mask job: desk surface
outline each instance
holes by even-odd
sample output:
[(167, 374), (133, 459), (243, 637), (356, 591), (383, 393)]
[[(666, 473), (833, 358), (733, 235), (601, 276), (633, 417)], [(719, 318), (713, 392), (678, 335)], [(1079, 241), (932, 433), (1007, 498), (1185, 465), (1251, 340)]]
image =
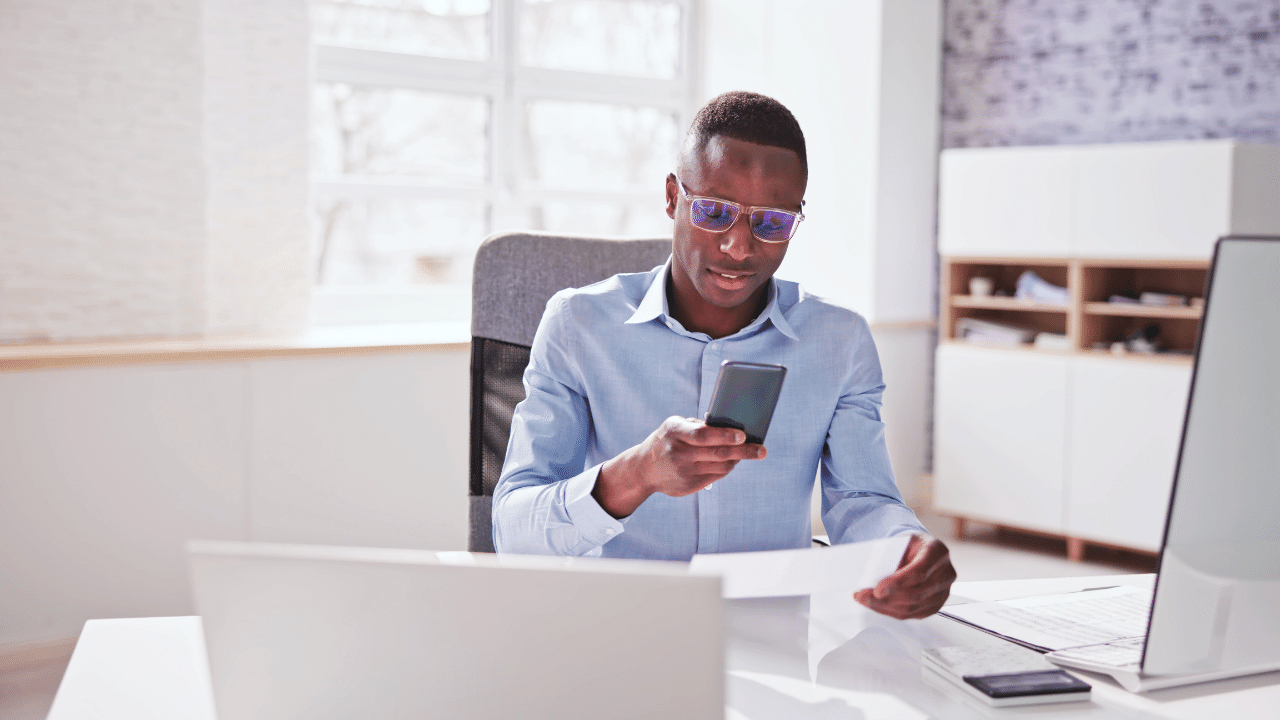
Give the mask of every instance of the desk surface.
[[(869, 612), (842, 592), (805, 597), (726, 602), (727, 719), (756, 720), (846, 717), (883, 718), (1019, 718), (1052, 714), (1055, 720), (1082, 718), (1269, 718), (1280, 705), (1280, 672), (1134, 695), (1105, 678), (1086, 674), (1094, 689), (1092, 702), (1067, 705), (993, 709), (970, 700), (958, 690), (935, 688), (920, 676), (920, 650), (936, 646), (993, 644), (1004, 641), (938, 616), (921, 621), (898, 621)], [(202, 629), (198, 617), (92, 620), (85, 627), (49, 715), (49, 720), (151, 720), (215, 720)], [(953, 587), (953, 601), (985, 601), (1069, 591), (1119, 583), (1150, 587), (1153, 575), (961, 583)]]

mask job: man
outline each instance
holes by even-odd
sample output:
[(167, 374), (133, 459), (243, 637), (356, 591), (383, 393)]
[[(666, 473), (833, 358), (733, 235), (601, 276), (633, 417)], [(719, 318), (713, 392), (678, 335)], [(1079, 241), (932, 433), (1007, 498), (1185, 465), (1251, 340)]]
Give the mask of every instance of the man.
[[(809, 511), (815, 472), (821, 472), (823, 524), (836, 543), (913, 533), (899, 571), (854, 597), (872, 609), (898, 618), (925, 617), (942, 606), (955, 575), (945, 545), (927, 535), (896, 489), (879, 416), (883, 387), (878, 357), (865, 320), (853, 312), (799, 291), (797, 284), (772, 278), (801, 219), (808, 163), (802, 132), (791, 113), (775, 99), (740, 91), (716, 97), (696, 115), (679, 155), (677, 173), (666, 178), (666, 212), (675, 220), (671, 259), (649, 273), (624, 274), (582, 289), (561, 291), (548, 302), (524, 377), (527, 399), (517, 407), (501, 479), (494, 493), (494, 543), (499, 552), (688, 560), (693, 554), (806, 547), (811, 543)], [(789, 368), (765, 446), (746, 443), (742, 431), (702, 423), (721, 361), (730, 359), (779, 364)]]

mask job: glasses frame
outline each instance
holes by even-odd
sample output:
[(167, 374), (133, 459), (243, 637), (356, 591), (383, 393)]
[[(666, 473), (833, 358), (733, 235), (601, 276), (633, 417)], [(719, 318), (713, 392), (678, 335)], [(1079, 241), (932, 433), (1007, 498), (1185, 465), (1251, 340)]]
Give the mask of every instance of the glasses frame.
[[(754, 211), (761, 210), (784, 213), (794, 215), (796, 219), (789, 237), (783, 240), (773, 240), (762, 238), (751, 227), (751, 235), (763, 243), (776, 244), (788, 242), (795, 236), (800, 224), (805, 218), (803, 211), (804, 201), (801, 201), (801, 211), (795, 211), (779, 208), (763, 206), (747, 206), (720, 198), (710, 196), (692, 195), (677, 174), (673, 174), (681, 191), (690, 205), (690, 224), (704, 232), (721, 233), (727, 232), (735, 226), (738, 219), (745, 216), (749, 218)], [(712, 230), (698, 226), (693, 220), (693, 204), (694, 200), (706, 200), (737, 208), (738, 214), (730, 225), (720, 230)]]

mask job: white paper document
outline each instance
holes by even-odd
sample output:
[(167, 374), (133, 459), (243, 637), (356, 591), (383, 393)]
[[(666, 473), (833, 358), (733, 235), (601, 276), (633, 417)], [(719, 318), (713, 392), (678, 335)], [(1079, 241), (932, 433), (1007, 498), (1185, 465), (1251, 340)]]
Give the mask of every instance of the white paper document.
[(695, 555), (690, 564), (690, 573), (719, 575), (723, 577), (723, 596), (728, 599), (804, 595), (831, 590), (847, 590), (851, 592), (873, 586), (897, 568), (909, 541), (908, 534), (895, 537), (823, 548)]
[(1079, 592), (991, 602), (947, 606), (940, 613), (947, 616), (1020, 643), (1044, 650), (1052, 650), (1101, 644), (1126, 638), (1143, 637), (1146, 633), (1152, 599), (1151, 591), (1125, 586)]

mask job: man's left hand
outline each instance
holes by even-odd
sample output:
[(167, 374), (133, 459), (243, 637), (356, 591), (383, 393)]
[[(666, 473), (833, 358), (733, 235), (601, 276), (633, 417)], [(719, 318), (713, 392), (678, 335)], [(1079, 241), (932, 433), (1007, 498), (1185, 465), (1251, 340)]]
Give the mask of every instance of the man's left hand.
[(949, 552), (944, 543), (936, 538), (922, 534), (913, 534), (898, 569), (873, 587), (855, 592), (853, 596), (858, 602), (877, 612), (899, 619), (924, 618), (937, 612), (948, 598), (951, 586), (957, 576), (949, 557)]

